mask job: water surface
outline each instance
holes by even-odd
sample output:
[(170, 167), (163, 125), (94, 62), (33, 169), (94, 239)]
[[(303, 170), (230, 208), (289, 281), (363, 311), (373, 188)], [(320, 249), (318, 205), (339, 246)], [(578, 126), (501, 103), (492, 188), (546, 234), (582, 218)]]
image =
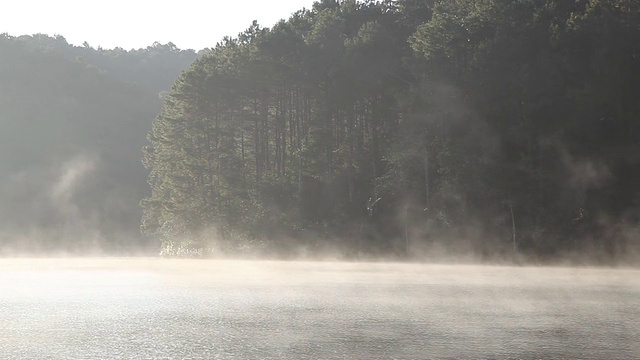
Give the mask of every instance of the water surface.
[(309, 262), (226, 261), (147, 259), (23, 259), (0, 261), (0, 359), (429, 359), (576, 359), (640, 359), (640, 272), (635, 270), (567, 268), (546, 268)]

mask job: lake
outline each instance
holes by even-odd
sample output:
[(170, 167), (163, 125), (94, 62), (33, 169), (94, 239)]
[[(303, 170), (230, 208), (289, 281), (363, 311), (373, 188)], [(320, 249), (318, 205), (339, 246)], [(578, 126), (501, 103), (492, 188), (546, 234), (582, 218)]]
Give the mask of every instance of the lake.
[(121, 258), (88, 258), (78, 259), (0, 259), (0, 359), (403, 359), (640, 359), (640, 271), (628, 269), (525, 267), (372, 263), (191, 260)]

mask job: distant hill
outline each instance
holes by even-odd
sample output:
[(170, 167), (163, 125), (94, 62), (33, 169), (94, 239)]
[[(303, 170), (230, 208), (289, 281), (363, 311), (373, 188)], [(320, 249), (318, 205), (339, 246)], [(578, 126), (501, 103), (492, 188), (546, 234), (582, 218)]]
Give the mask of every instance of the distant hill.
[(153, 119), (161, 108), (160, 92), (170, 89), (174, 79), (198, 56), (194, 51), (177, 49), (173, 44), (164, 45), (156, 43), (145, 49), (126, 51), (122, 49), (107, 50), (72, 46), (61, 36), (51, 37), (43, 35), (13, 37), (3, 34), (0, 38), (0, 253), (46, 250), (81, 251), (130, 249), (141, 245), (138, 228), (141, 215), (138, 204), (147, 191), (146, 172), (139, 159)]
[(36, 53), (51, 52), (59, 54), (64, 59), (96, 67), (102, 72), (113, 79), (136, 84), (143, 88), (157, 92), (169, 90), (182, 69), (186, 69), (199, 55), (193, 50), (182, 50), (176, 47), (173, 43), (161, 44), (157, 42), (145, 48), (126, 50), (122, 48), (109, 49), (93, 48), (86, 41), (82, 47), (70, 45), (63, 36), (58, 35), (53, 37), (41, 34), (17, 36), (13, 40), (23, 45), (25, 50)]

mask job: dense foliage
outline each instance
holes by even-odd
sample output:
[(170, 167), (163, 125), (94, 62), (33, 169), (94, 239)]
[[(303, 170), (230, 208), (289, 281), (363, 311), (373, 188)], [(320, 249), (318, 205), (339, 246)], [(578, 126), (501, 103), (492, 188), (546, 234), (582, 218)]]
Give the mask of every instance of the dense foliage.
[(346, 1), (323, 0), (268, 29), (255, 23), (236, 38), (225, 38), (207, 55), (197, 60), (175, 83), (153, 125), (144, 161), (151, 171), (152, 195), (144, 200), (143, 231), (163, 239), (167, 246), (232, 247), (247, 246), (247, 239), (270, 248), (318, 250), (331, 247), (359, 252), (426, 255), (444, 252), (501, 256), (513, 253), (542, 258), (588, 253), (604, 260), (618, 259), (640, 246), (635, 232), (638, 216), (640, 81), (640, 4), (632, 0), (548, 0)]
[(109, 50), (71, 46), (62, 36), (51, 37), (40, 35), (13, 37), (2, 33), (0, 37), (0, 253), (51, 251), (113, 251), (140, 246), (142, 242), (139, 230), (140, 211), (138, 203), (149, 191), (145, 181), (148, 174), (140, 162), (141, 151), (152, 120), (161, 108), (160, 90), (168, 90), (180, 71), (196, 58), (195, 52), (179, 50), (170, 45), (155, 44), (145, 49), (126, 51), (121, 49)]

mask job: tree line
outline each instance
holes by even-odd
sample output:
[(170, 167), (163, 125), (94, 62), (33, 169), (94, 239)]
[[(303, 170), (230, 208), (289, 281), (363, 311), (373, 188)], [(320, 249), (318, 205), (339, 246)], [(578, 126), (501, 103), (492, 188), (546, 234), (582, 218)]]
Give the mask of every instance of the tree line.
[(629, 258), (640, 249), (637, 233), (640, 171), (638, 154), (640, 99), (640, 4), (632, 0), (524, 0), (384, 1), (322, 0), (267, 29), (255, 23), (236, 37), (226, 37), (178, 78), (153, 123), (144, 152), (152, 194), (143, 200), (142, 231), (161, 240), (167, 252), (212, 249), (234, 251), (250, 248), (288, 253), (337, 249), (352, 254), (392, 254), (414, 256), (469, 252), (488, 260), (515, 255), (539, 261), (588, 255), (589, 260), (615, 261)]

